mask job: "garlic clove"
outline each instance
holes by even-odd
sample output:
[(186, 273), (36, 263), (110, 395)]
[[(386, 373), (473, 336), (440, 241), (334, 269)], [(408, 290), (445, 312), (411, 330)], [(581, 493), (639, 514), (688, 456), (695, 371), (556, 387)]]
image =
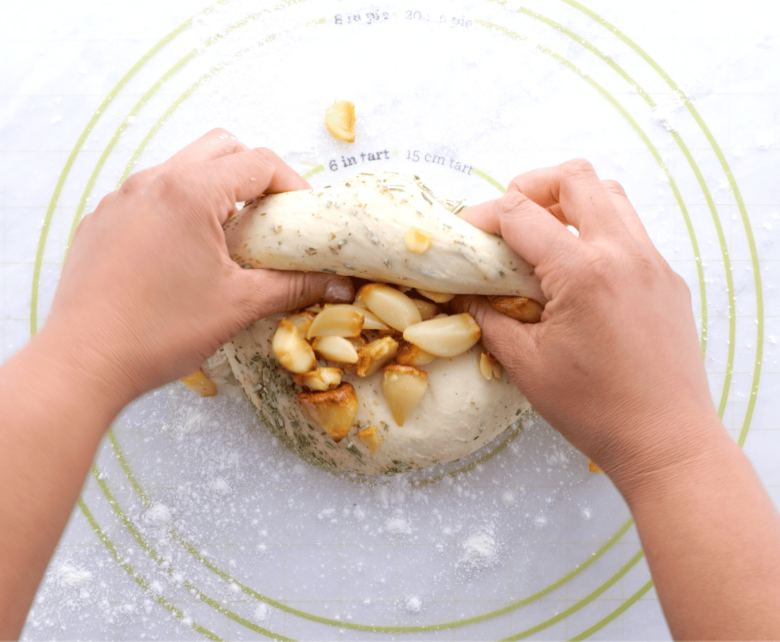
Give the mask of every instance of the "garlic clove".
[(383, 373), (383, 392), (389, 406), (394, 419), (398, 426), (402, 426), (407, 418), (421, 400), (427, 388), (427, 373), (415, 367), (392, 364), (385, 367)]
[(422, 321), (428, 320), (441, 313), (438, 306), (430, 300), (416, 299), (411, 299), (420, 312)]
[(349, 101), (341, 101), (337, 100), (326, 110), (325, 119), (326, 127), (331, 134), (339, 140), (350, 143), (354, 143), (355, 139), (355, 133), (354, 129), (355, 121), (355, 107), (353, 103)]
[(599, 474), (604, 474), (604, 472), (596, 463), (591, 460), (590, 459), (588, 468), (589, 472)]
[(396, 330), (403, 332), (407, 326), (423, 321), (419, 310), (411, 298), (394, 288), (385, 284), (373, 283), (362, 287), (358, 294), (359, 298), (365, 303), (369, 311), (376, 315), (380, 320)]
[(540, 323), (543, 310), (543, 306), (535, 300), (526, 297), (518, 296), (488, 296), (488, 300), (494, 309), (503, 314), (524, 323)]
[(272, 340), (272, 350), (277, 359), (285, 369), (294, 373), (303, 373), (316, 368), (316, 358), (312, 347), (308, 344), (300, 330), (292, 323), (286, 319), (282, 318)]
[(333, 389), (340, 386), (344, 371), (338, 368), (326, 367), (321, 367), (312, 371), (294, 375), (295, 383), (314, 391), (324, 391)]
[(398, 350), (398, 342), (391, 337), (387, 336), (373, 341), (358, 349), (358, 360), (356, 370), (357, 375), (364, 378), (372, 375), (388, 362), (395, 357)]
[(322, 392), (300, 392), (297, 397), (298, 402), (305, 412), (332, 437), (335, 442), (339, 442), (349, 433), (358, 411), (358, 399), (353, 386), (348, 383), (342, 383), (338, 388)]
[(358, 356), (357, 349), (349, 339), (337, 336), (325, 336), (316, 338), (312, 343), (313, 350), (323, 358), (332, 361), (348, 364), (355, 364), (358, 360)]
[(502, 369), (501, 365), (495, 357), (488, 353), (484, 352), (480, 355), (479, 367), (482, 375), (488, 381), (495, 379), (499, 381), (502, 377)]
[(487, 354), (483, 352), (480, 356), (479, 364), (479, 368), (482, 375), (487, 382), (493, 379), (493, 370), (492, 365), (489, 358)]
[(370, 426), (370, 427), (362, 429), (358, 432), (358, 436), (361, 440), (369, 449), (372, 453), (376, 453), (380, 445), (382, 440), (377, 430), (377, 426)]
[(395, 358), (396, 362), (401, 365), (405, 365), (417, 367), (422, 367), (429, 364), (435, 360), (435, 356), (410, 343), (404, 341), (401, 345)]
[(186, 387), (200, 395), (202, 397), (209, 397), (217, 395), (217, 389), (214, 383), (204, 374), (203, 370), (199, 368), (199, 369), (180, 380), (184, 383)]
[(423, 296), (435, 302), (440, 304), (447, 303), (453, 299), (456, 295), (449, 293), (441, 293), (433, 291), (416, 288), (417, 292)]
[(313, 337), (329, 336), (352, 337), (359, 336), (363, 328), (364, 316), (358, 312), (350, 305), (332, 305), (324, 308), (314, 319), (307, 333), (307, 337), (310, 341)]
[[(358, 305), (356, 299), (356, 302), (352, 304), (337, 304), (343, 308), (350, 308), (364, 317), (363, 331), (374, 330), (389, 330), (389, 326), (384, 323), (373, 313), (364, 306)], [(330, 304), (325, 306), (325, 309), (332, 307)], [(362, 300), (359, 301), (363, 304)]]
[(433, 235), (416, 227), (411, 227), (405, 235), (405, 244), (408, 251), (417, 254), (422, 254), (429, 250), (433, 241)]
[(433, 319), (409, 326), (404, 332), (404, 339), (429, 353), (439, 357), (453, 357), (465, 352), (478, 342), (481, 336), (481, 330), (472, 316), (467, 313), (462, 313)]
[(316, 315), (315, 313), (306, 311), (304, 312), (286, 317), (289, 322), (296, 326), (304, 337), (306, 336), (311, 325)]

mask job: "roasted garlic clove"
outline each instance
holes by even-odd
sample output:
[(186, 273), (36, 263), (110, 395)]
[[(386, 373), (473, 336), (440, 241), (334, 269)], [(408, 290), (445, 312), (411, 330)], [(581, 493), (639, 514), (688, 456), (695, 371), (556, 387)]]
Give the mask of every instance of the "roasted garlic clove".
[(405, 244), (408, 251), (417, 254), (422, 254), (429, 250), (433, 241), (433, 235), (416, 227), (411, 227), (405, 236)]
[(396, 356), (398, 349), (398, 342), (393, 338), (388, 336), (373, 341), (358, 349), (358, 358), (356, 374), (361, 377), (369, 377), (377, 371), (388, 362)]
[(479, 368), (482, 375), (487, 382), (493, 379), (493, 370), (492, 365), (487, 354), (483, 352), (480, 356), (479, 364)]
[(494, 309), (503, 314), (524, 323), (540, 323), (543, 310), (543, 306), (535, 300), (526, 297), (518, 296), (488, 296), (488, 300)]
[(440, 314), (440, 310), (436, 304), (429, 300), (417, 299), (411, 299), (420, 312), (422, 321), (428, 320)]
[(353, 344), (350, 339), (337, 336), (325, 336), (323, 337), (318, 337), (312, 342), (312, 346), (316, 353), (321, 357), (328, 360), (346, 364), (355, 364), (358, 360), (358, 353), (356, 348)]
[(589, 462), (588, 468), (589, 472), (599, 474), (604, 474), (604, 472), (596, 463), (591, 460)]
[(370, 426), (370, 427), (362, 429), (358, 432), (358, 436), (365, 445), (370, 449), (372, 453), (376, 453), (380, 445), (382, 440), (377, 430), (377, 426)]
[(456, 295), (449, 293), (442, 293), (416, 288), (418, 293), (436, 303), (440, 304), (447, 303), (453, 299)]
[(502, 377), (502, 369), (500, 364), (497, 359), (488, 353), (483, 352), (480, 356), (479, 367), (481, 373), (486, 380), (489, 381), (493, 379), (500, 380)]
[(312, 371), (294, 375), (294, 382), (313, 391), (324, 391), (334, 389), (340, 385), (343, 375), (343, 370), (331, 367), (321, 367)]
[(304, 311), (304, 312), (286, 317), (287, 320), (298, 328), (303, 336), (306, 336), (311, 325), (315, 318), (316, 314), (312, 312)]
[(472, 316), (467, 313), (462, 313), (433, 319), (409, 326), (404, 332), (404, 339), (429, 353), (439, 357), (454, 357), (467, 351), (480, 340), (481, 330)]
[(360, 335), (364, 322), (364, 315), (360, 313), (350, 305), (331, 305), (325, 307), (314, 319), (307, 333), (309, 341), (315, 337), (327, 336), (354, 337)]
[[(354, 304), (337, 304), (343, 308), (350, 308), (357, 313), (364, 316), (363, 331), (376, 330), (388, 330), (389, 326), (382, 322), (376, 315), (366, 308), (363, 301), (357, 298)], [(333, 306), (330, 305), (326, 305), (325, 309)]]
[(277, 359), (285, 369), (294, 373), (302, 373), (310, 371), (316, 367), (316, 359), (312, 347), (308, 344), (300, 330), (292, 323), (286, 319), (281, 319), (272, 341), (272, 350)]
[(357, 295), (365, 304), (370, 312), (374, 313), (382, 321), (396, 330), (403, 332), (408, 326), (422, 321), (420, 312), (412, 299), (395, 288), (385, 284), (374, 283), (363, 286)]
[(354, 129), (355, 121), (355, 107), (353, 103), (349, 101), (341, 101), (337, 100), (326, 110), (325, 119), (326, 127), (331, 134), (333, 136), (339, 140), (350, 143), (354, 143), (355, 139), (355, 133)]
[(188, 387), (188, 388), (203, 397), (209, 397), (217, 395), (217, 389), (214, 383), (206, 377), (206, 376), (200, 367), (198, 370), (180, 380)]
[(427, 388), (427, 373), (415, 367), (392, 364), (385, 367), (383, 373), (383, 392), (389, 406), (394, 419), (398, 426), (402, 426), (409, 415), (419, 403)]
[(341, 441), (349, 432), (355, 419), (358, 409), (358, 399), (353, 386), (348, 383), (342, 383), (338, 388), (322, 392), (300, 392), (297, 397), (298, 402), (311, 419), (319, 425), (337, 442)]
[(422, 367), (429, 364), (437, 358), (435, 356), (410, 343), (404, 341), (401, 345), (395, 358), (396, 362), (401, 365), (405, 365), (417, 367)]

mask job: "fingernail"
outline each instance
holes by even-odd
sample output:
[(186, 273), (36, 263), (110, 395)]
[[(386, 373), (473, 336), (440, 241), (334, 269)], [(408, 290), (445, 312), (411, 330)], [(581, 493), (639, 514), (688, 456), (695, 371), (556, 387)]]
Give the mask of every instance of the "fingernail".
[(340, 303), (351, 302), (354, 297), (354, 289), (350, 281), (343, 278), (336, 279), (331, 279), (327, 284), (324, 297), (326, 302), (333, 303)]

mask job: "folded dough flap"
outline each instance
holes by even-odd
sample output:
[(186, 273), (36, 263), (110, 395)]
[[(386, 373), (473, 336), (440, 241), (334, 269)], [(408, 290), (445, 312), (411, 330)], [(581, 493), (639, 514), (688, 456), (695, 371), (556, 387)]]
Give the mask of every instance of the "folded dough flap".
[[(231, 257), (245, 267), (327, 272), (444, 293), (524, 296), (545, 304), (540, 282), (531, 265), (514, 253), (502, 239), (475, 228), (442, 205), (418, 179), (388, 172), (359, 175), (336, 185), (319, 190), (290, 192), (265, 196), (250, 203), (227, 223), (225, 232)], [(420, 254), (410, 250), (405, 240), (412, 227), (433, 238), (429, 248)]]

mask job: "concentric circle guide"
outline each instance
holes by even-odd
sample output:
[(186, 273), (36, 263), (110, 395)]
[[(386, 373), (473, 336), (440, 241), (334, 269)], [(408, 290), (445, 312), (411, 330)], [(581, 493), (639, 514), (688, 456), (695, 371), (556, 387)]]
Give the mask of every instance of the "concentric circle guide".
[[(750, 397), (737, 443), (743, 446), (749, 430), (760, 379), (764, 327), (761, 279), (755, 243), (746, 208), (732, 172), (722, 151), (694, 106), (668, 74), (643, 50), (618, 28), (575, 0), (559, 0), (590, 18), (622, 41), (653, 69), (678, 97), (704, 134), (725, 175), (736, 202), (749, 246), (755, 282), (757, 330), (756, 356)], [(504, 614), (533, 602), (565, 584), (609, 550), (627, 531), (633, 523), (630, 519), (589, 559), (549, 586), (503, 608), (469, 618), (421, 626), (379, 626), (332, 619), (305, 612), (263, 595), (242, 584), (202, 556), (195, 547), (172, 528), (170, 534), (190, 555), (223, 580), (236, 583), (244, 594), (293, 615), (328, 625), (369, 632), (416, 633), (466, 626)], [(38, 290), (44, 251), (51, 223), (63, 186), (89, 134), (107, 108), (142, 67), (167, 45), (190, 27), (198, 16), (206, 14), (231, 0), (221, 0), (183, 23), (154, 46), (121, 78), (90, 119), (67, 160), (53, 192), (40, 235), (33, 276), (31, 308), (31, 335), (37, 331)], [(628, 122), (646, 146), (666, 177), (686, 225), (697, 267), (702, 315), (702, 352), (707, 350), (707, 300), (702, 263), (695, 231), (686, 206), (670, 170), (646, 133), (614, 96), (587, 74), (559, 54), (538, 44), (537, 50), (552, 58), (585, 81), (606, 99)], [(671, 131), (671, 135), (688, 163), (704, 196), (717, 233), (725, 269), (729, 315), (729, 339), (725, 380), (718, 408), (721, 417), (725, 409), (732, 378), (736, 330), (735, 298), (730, 259), (718, 211), (702, 173), (679, 133)], [(86, 185), (71, 225), (71, 237), (85, 209), (87, 200), (108, 157), (128, 124), (165, 82), (196, 57), (200, 50), (194, 48), (163, 74), (140, 99), (121, 123), (101, 155)], [(518, 12), (560, 32), (604, 62), (638, 93), (652, 110), (656, 107), (655, 101), (625, 70), (591, 43), (566, 27), (532, 10), (521, 7)], [(148, 595), (181, 621), (185, 616), (174, 604), (151, 591), (149, 584), (119, 553), (111, 540), (100, 526), (84, 500), (80, 498), (79, 506), (91, 527), (116, 561)], [(151, 128), (133, 154), (118, 183), (122, 183), (154, 135), (179, 106), (201, 86), (250, 49), (246, 48), (209, 71), (177, 98)], [(641, 549), (614, 575), (588, 595), (557, 615), (505, 639), (521, 639), (555, 624), (590, 603), (626, 574), (642, 557)], [(121, 507), (94, 464), (92, 471), (102, 492), (115, 514), (147, 555), (158, 564), (163, 564), (160, 555), (144, 538)], [(239, 624), (274, 639), (290, 639), (244, 619), (185, 580), (184, 586), (210, 607)], [(289, 0), (253, 13), (203, 42), (204, 49), (220, 39), (262, 17), (306, 1)], [(653, 586), (650, 580), (613, 611), (572, 639), (584, 639), (616, 618), (644, 595)], [(109, 430), (109, 441), (134, 491), (147, 507), (152, 502), (133, 474), (113, 432)], [(524, 40), (525, 36), (495, 23), (477, 20), (476, 24), (511, 39)], [(485, 172), (475, 168), (473, 173), (502, 191), (502, 186)], [(192, 628), (209, 639), (220, 639), (214, 633), (193, 621)], [(300, 24), (297, 28), (312, 27), (325, 22), (324, 17)], [(272, 34), (257, 44), (261, 47), (272, 43), (278, 36)], [(309, 172), (309, 176), (325, 169), (321, 166)], [(485, 0), (502, 4), (501, 0)]]

